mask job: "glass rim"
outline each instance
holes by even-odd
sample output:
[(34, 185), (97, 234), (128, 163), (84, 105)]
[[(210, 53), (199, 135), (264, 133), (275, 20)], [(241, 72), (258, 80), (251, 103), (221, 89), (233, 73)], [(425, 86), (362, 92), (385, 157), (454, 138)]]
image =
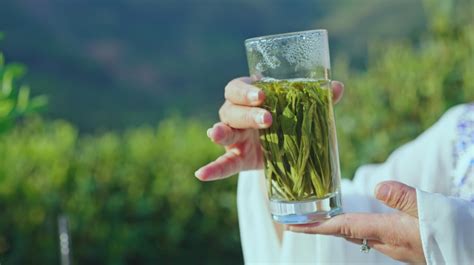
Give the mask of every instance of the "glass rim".
[(249, 38), (244, 41), (246, 42), (244, 42), (246, 45), (254, 42), (263, 40), (272, 39), (276, 40), (288, 38), (293, 37), (297, 35), (306, 34), (316, 33), (318, 32), (327, 34), (328, 31), (325, 29), (315, 29), (313, 30), (308, 30), (292, 32), (276, 34), (267, 35)]

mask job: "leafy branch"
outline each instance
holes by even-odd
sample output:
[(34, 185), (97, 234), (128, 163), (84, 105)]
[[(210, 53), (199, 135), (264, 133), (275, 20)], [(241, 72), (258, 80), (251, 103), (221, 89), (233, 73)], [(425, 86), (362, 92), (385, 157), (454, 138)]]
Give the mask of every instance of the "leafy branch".
[[(14, 121), (21, 117), (37, 112), (47, 105), (47, 100), (46, 96), (42, 96), (31, 97), (30, 92), (30, 87), (20, 82), (26, 71), (25, 67), (17, 63), (6, 63), (4, 57), (3, 53), (0, 52), (0, 133), (11, 127)], [(0, 41), (3, 36), (0, 32)]]

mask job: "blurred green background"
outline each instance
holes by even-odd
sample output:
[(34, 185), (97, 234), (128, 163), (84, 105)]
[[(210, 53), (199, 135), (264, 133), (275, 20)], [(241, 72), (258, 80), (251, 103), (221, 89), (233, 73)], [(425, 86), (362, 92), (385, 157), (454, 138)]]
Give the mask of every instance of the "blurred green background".
[(140, 1), (99, 1), (7, 0), (0, 3), (0, 29), (2, 33), (0, 64), (0, 264), (59, 264), (58, 216), (66, 216), (69, 221), (71, 259), (73, 264), (242, 264), (235, 200), (237, 178), (202, 184), (193, 177), (194, 171), (220, 154), (222, 150), (208, 141), (205, 132), (217, 119), (217, 111), (223, 100), (223, 88), (230, 79), (247, 74), (243, 42), (245, 38), (276, 33), (319, 28), (329, 29), (333, 76), (346, 84), (345, 97), (335, 108), (343, 176), (350, 178), (360, 164), (383, 161), (394, 148), (414, 138), (453, 105), (474, 100), (474, 5), (470, 0), (443, 0), (273, 1), (268, 0)]

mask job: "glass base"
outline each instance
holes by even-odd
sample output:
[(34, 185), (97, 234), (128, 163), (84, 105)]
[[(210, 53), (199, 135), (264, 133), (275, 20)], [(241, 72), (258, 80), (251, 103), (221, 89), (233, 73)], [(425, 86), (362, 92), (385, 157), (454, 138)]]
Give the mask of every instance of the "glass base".
[(295, 202), (270, 200), (270, 209), (273, 219), (277, 222), (284, 224), (302, 224), (320, 222), (342, 213), (342, 206), (341, 197), (339, 192), (336, 192), (325, 198)]

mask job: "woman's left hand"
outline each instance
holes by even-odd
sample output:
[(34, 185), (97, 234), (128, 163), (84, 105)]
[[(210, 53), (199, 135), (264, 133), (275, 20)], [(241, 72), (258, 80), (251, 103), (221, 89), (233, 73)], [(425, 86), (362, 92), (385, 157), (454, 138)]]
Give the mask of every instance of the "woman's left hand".
[(421, 242), (419, 229), (416, 190), (410, 186), (394, 181), (387, 181), (378, 184), (375, 190), (375, 197), (390, 207), (400, 210), (395, 213), (380, 214), (358, 213), (348, 213), (339, 215), (321, 223), (301, 225), (292, 225), (288, 226), (288, 230), (295, 232), (329, 235), (343, 237), (349, 241), (358, 244), (362, 244), (363, 239), (367, 239), (368, 246), (394, 259), (404, 262), (419, 264), (426, 264)]

